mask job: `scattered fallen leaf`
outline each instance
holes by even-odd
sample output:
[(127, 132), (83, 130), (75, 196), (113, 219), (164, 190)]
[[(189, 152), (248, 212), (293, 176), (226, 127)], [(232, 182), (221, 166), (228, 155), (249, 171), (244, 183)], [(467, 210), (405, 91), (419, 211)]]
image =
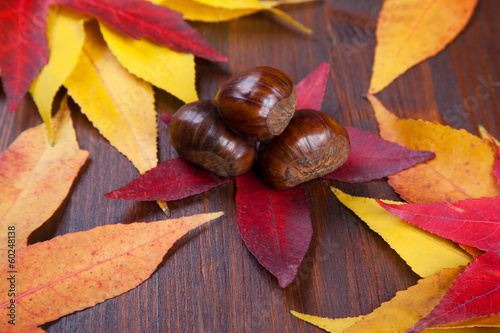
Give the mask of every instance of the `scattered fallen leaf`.
[(375, 55), (372, 76), (369, 89), (369, 94), (375, 94), (387, 86), (396, 78), (415, 65), (426, 59), (435, 55), (443, 49), (463, 30), (472, 15), (478, 0), (466, 0), (451, 2), (444, 0), (421, 1), (417, 0), (407, 0), (403, 2), (399, 0), (384, 0), (377, 24), (376, 34), (377, 44), (375, 50)]
[(445, 201), (452, 202), (471, 198), (500, 196), (500, 188), (493, 174), (493, 167), (495, 155), (494, 149), (485, 141), (463, 130), (456, 130), (449, 127), (420, 120), (406, 120), (400, 119), (386, 109), (379, 100), (372, 96), (367, 96), (372, 105), (379, 125), (381, 137), (387, 140), (403, 145), (414, 150), (429, 150), (435, 152), (436, 158), (389, 177), (389, 183), (404, 200), (411, 203), (424, 203)]
[[(461, 268), (445, 269), (440, 273), (418, 281), (418, 284), (403, 291), (397, 292), (395, 297), (389, 301), (384, 303), (378, 308), (368, 315), (356, 317), (331, 319), (301, 314), (292, 311), (293, 315), (303, 320), (319, 327), (329, 332), (338, 333), (353, 333), (357, 332), (368, 333), (375, 333), (388, 332), (403, 333), (422, 317), (431, 312), (432, 308), (439, 302), (452, 285), (454, 280), (459, 273), (464, 270), (462, 266)], [(454, 323), (453, 326), (428, 328), (423, 332), (464, 333), (479, 333), (494, 332), (495, 328), (487, 328), (483, 326), (498, 326), (498, 317), (493, 318), (493, 320), (477, 320), (473, 322), (462, 322)], [(467, 327), (467, 325), (477, 326), (479, 327)]]
[(212, 22), (218, 22), (231, 20), (256, 13), (263, 10), (267, 10), (275, 15), (285, 23), (298, 30), (307, 33), (312, 33), (311, 30), (282, 11), (275, 8), (276, 6), (284, 4), (293, 4), (313, 1), (311, 0), (293, 0), (271, 1), (244, 0), (234, 1), (220, 1), (186, 0), (148, 0), (154, 3), (162, 5), (179, 12), (183, 14), (184, 19), (193, 21)]
[(322, 317), (315, 316), (299, 313), (295, 311), (291, 310), (291, 314), (298, 318), (318, 327), (328, 332), (337, 333), (341, 333), (348, 328), (352, 326), (357, 322), (364, 318), (363, 316), (343, 318), (338, 318), (334, 319)]
[(284, 288), (294, 280), (297, 270), (307, 251), (312, 237), (312, 228), (309, 208), (305, 192), (301, 186), (282, 191), (276, 190), (265, 183), (253, 172), (247, 172), (246, 174), (236, 177), (236, 184), (237, 188), (236, 197), (238, 230), (249, 250), (265, 268), (278, 278), (279, 286)]
[(180, 158), (160, 162), (158, 166), (148, 171), (139, 178), (135, 179), (129, 184), (121, 188), (106, 194), (106, 197), (114, 199), (148, 201), (163, 200), (167, 201), (178, 200), (204, 192), (214, 187), (231, 180), (231, 179), (220, 177), (188, 162)]
[(0, 233), (0, 268), (7, 264), (8, 228), (13, 226), (15, 234), (15, 253), (26, 247), (28, 236), (54, 214), (68, 193), (75, 178), (88, 156), (88, 152), (79, 149), (72, 123), (69, 110), (64, 99), (61, 108), (53, 120), (55, 143), (53, 147), (49, 145), (46, 126), (43, 124), (29, 129), (20, 134), (16, 140), (4, 151), (0, 155), (0, 228), (5, 231)]
[(360, 183), (389, 176), (414, 166), (419, 163), (425, 162), (434, 158), (435, 153), (428, 151), (411, 150), (407, 148), (383, 139), (375, 135), (365, 131), (351, 127), (345, 127), (348, 133), (350, 141), (350, 151), (348, 159), (341, 167), (329, 174), (322, 177), (325, 178), (352, 183)]
[(307, 109), (320, 110), (322, 104), (330, 66), (328, 62), (324, 62), (303, 79), (296, 85), (297, 95), (297, 104), (296, 109)]
[(500, 227), (500, 197), (490, 198), (471, 199), (450, 203), (417, 204), (397, 206), (380, 202), (380, 205), (396, 216), (423, 229), (454, 241), (481, 249), (487, 252), (469, 264), (464, 272), (457, 277), (453, 285), (443, 299), (429, 315), (415, 324), (409, 332), (419, 332), (428, 327), (437, 326), (467, 320), (473, 318), (500, 314), (500, 303), (494, 300), (500, 299), (500, 235), (498, 231)]
[[(17, 309), (15, 325), (16, 331), (26, 331), (70, 313), (89, 307), (121, 294), (137, 286), (149, 277), (159, 264), (170, 247), (187, 232), (209, 221), (220, 217), (223, 213), (210, 213), (170, 220), (146, 223), (119, 224), (102, 226), (86, 231), (63, 235), (48, 241), (31, 245), (17, 255), (17, 269), (20, 273), (15, 275), (16, 283), (15, 296), (11, 298), (4, 292), (0, 297), (0, 303), (2, 318), (7, 318), (9, 301), (14, 298)], [(8, 291), (10, 282), (6, 277), (0, 280), (0, 288)], [(1, 320), (1, 331), (9, 331), (13, 327), (5, 320)], [(4, 270), (2, 276), (9, 276)]]
[[(373, 230), (379, 234), (401, 257), (411, 267), (413, 271), (423, 277), (427, 277), (437, 273), (443, 268), (451, 268), (468, 264), (471, 258), (468, 254), (461, 250), (458, 245), (448, 240), (424, 231), (407, 223), (403, 220), (394, 216), (383, 209), (380, 206), (375, 199), (351, 196), (335, 188), (330, 187), (332, 191), (345, 206), (350, 209), (360, 218)], [(387, 200), (383, 200), (383, 202), (394, 204), (402, 204), (402, 202), (396, 202)]]
[(96, 24), (88, 24), (85, 28), (85, 40), (83, 51), (75, 68), (64, 84), (68, 90), (68, 94), (77, 102), (82, 111), (105, 138), (132, 162), (141, 174), (155, 166), (157, 162), (157, 153), (156, 142), (157, 136), (156, 113), (154, 103), (154, 93), (150, 84), (133, 76), (124, 68), (120, 64), (108, 49)]
[(120, 33), (105, 24), (100, 23), (100, 28), (107, 45), (123, 66), (134, 75), (168, 92), (177, 97), (186, 103), (188, 103), (198, 100), (195, 84), (195, 68), (194, 55), (186, 53), (180, 53), (166, 47), (162, 47), (155, 43), (147, 39), (136, 40), (126, 35)]
[(51, 121), (52, 109), (52, 105), (55, 95), (72, 71), (77, 62), (83, 47), (84, 37), (84, 31), (83, 24), (87, 17), (82, 14), (64, 8), (56, 7), (52, 7), (49, 11), (47, 22), (47, 33), (50, 56), (48, 63), (42, 69), (40, 73), (33, 82), (30, 89), (31, 94), (41, 116), (47, 127), (49, 134), (49, 139), (52, 145), (54, 139)]
[(119, 31), (137, 39), (146, 37), (160, 44), (171, 48), (177, 51), (190, 53), (215, 61), (227, 61), (227, 58), (210, 47), (199, 35), (196, 30), (192, 28), (182, 19), (182, 15), (167, 8), (155, 5), (143, 0), (131, 0), (126, 2), (85, 0), (29, 0), (18, 2), (0, 2), (0, 66), (2, 70), (2, 80), (7, 99), (9, 111), (14, 111), (22, 98), (49, 59), (49, 53), (46, 34), (46, 19), (49, 6), (57, 4), (94, 16), (112, 26)]

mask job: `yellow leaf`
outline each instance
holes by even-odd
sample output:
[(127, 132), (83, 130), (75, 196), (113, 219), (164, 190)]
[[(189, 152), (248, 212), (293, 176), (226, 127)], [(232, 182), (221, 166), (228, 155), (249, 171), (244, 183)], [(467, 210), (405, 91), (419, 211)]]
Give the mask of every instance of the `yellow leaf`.
[[(77, 174), (87, 158), (89, 152), (79, 149), (69, 112), (65, 98), (61, 104), (61, 109), (53, 119), (53, 125), (55, 140), (55, 145), (49, 146), (47, 130), (43, 124), (24, 131), (0, 156), (0, 229), (4, 230), (0, 234), (0, 267), (6, 264), (8, 237), (7, 231), (14, 231), (16, 240), (15, 247), (16, 252), (26, 246), (28, 237), (32, 232), (50, 218), (66, 197)], [(11, 226), (14, 230), (8, 229)]]
[(378, 99), (369, 94), (368, 98), (372, 105), (380, 128), (380, 135), (385, 139), (408, 147), (414, 150), (430, 150), (436, 154), (436, 158), (389, 177), (389, 183), (401, 196), (406, 201), (412, 203), (428, 203), (444, 201), (453, 202), (469, 198), (492, 197), (500, 195), (500, 188), (493, 174), (493, 168), (495, 152), (492, 146), (483, 140), (463, 130), (456, 130), (449, 127), (420, 120), (406, 120), (400, 119), (386, 109)]
[(351, 327), (344, 332), (349, 333), (390, 332), (403, 332), (411, 327), (419, 320), (427, 316), (439, 303), (451, 286), (456, 278), (465, 267), (459, 268), (445, 269), (440, 273), (418, 281), (418, 284), (407, 289), (407, 290), (398, 292), (395, 297), (388, 302), (384, 303), (378, 308)]
[[(439, 303), (453, 283), (456, 277), (465, 267), (460, 268), (444, 269), (440, 273), (418, 281), (418, 284), (396, 294), (394, 298), (384, 303), (368, 315), (350, 318), (343, 318), (331, 319), (301, 314), (291, 311), (294, 316), (332, 333), (384, 333), (388, 332), (403, 333), (420, 319), (430, 313), (435, 306)], [(484, 325), (493, 326), (499, 326), (498, 315), (492, 321), (487, 318), (477, 318), (467, 322), (455, 323), (449, 327), (437, 327), (424, 330), (425, 333), (439, 332), (448, 333), (480, 333), (495, 332), (495, 328), (487, 328), (469, 327), (465, 325), (478, 326)]]
[(193, 21), (210, 22), (221, 22), (235, 19), (255, 13), (261, 10), (257, 8), (229, 9), (214, 7), (198, 3), (193, 0), (148, 0), (156, 4), (162, 5), (183, 14), (184, 19)]
[(71, 73), (77, 62), (83, 46), (84, 37), (83, 24), (86, 17), (79, 13), (60, 7), (53, 6), (49, 10), (47, 22), (47, 34), (50, 53), (49, 62), (43, 67), (41, 72), (33, 82), (30, 91), (40, 114), (47, 127), (51, 144), (54, 140), (51, 121), (52, 103), (57, 92), (65, 80)]
[[(6, 292), (0, 294), (0, 316), (7, 318), (7, 307), (11, 299), (15, 299), (16, 309), (16, 330), (22, 332), (75, 311), (89, 307), (110, 298), (114, 297), (134, 288), (147, 279), (156, 269), (171, 246), (187, 232), (209, 221), (221, 217), (220, 213), (201, 214), (177, 219), (145, 223), (117, 224), (101, 226), (90, 230), (63, 235), (50, 240), (29, 246), (17, 256), (16, 292), (14, 298)], [(1, 278), (0, 283), (1, 290), (8, 291), (10, 282), (7, 278)], [(0, 331), (5, 332), (10, 325), (3, 319), (0, 323)], [(2, 272), (3, 277), (7, 276), (7, 272)]]
[[(402, 220), (389, 213), (378, 204), (375, 199), (351, 196), (335, 188), (331, 187), (332, 191), (343, 204), (350, 209), (368, 225), (373, 230), (383, 237), (386, 242), (403, 258), (412, 269), (416, 273), (423, 277), (427, 277), (437, 273), (443, 268), (450, 268), (457, 267), (461, 265), (467, 265), (472, 259), (468, 254), (461, 250), (459, 246), (451, 241), (425, 231)], [(402, 204), (398, 202), (386, 200), (381, 200), (386, 203)]]
[(343, 318), (339, 318), (333, 319), (308, 315), (299, 313), (294, 311), (290, 311), (292, 315), (307, 322), (325, 330), (325, 331), (333, 333), (342, 333), (346, 329), (352, 326), (363, 318), (363, 316), (355, 317)]
[(369, 93), (374, 94), (380, 91), (400, 75), (413, 66), (439, 52), (458, 35), (461, 30), (465, 27), (473, 12), (478, 0), (462, 0), (458, 1), (440, 0), (408, 0), (404, 1), (398, 0), (385, 0), (379, 15), (376, 33), (377, 45), (375, 49), (375, 55), (372, 78), (370, 84)]
[(186, 103), (188, 103), (198, 100), (195, 85), (195, 68), (194, 55), (185, 53), (180, 53), (159, 45), (147, 39), (136, 40), (121, 33), (100, 22), (100, 27), (105, 41), (112, 52), (118, 59), (123, 66), (128, 69), (131, 73), (168, 92), (177, 97)]
[(292, 4), (312, 1), (314, 0), (296, 0), (268, 1), (260, 2), (256, 0), (218, 0), (214, 1), (202, 0), (148, 0), (154, 3), (165, 6), (171, 9), (182, 13), (185, 20), (208, 22), (218, 22), (232, 20), (264, 10), (268, 10), (275, 15), (285, 23), (298, 30), (309, 34), (313, 31), (295, 20), (282, 11), (274, 8), (275, 6), (285, 4)]
[(85, 31), (86, 35), (83, 51), (75, 68), (64, 84), (68, 88), (68, 93), (80, 106), (82, 111), (106, 139), (132, 162), (141, 174), (157, 165), (157, 155), (156, 142), (157, 134), (156, 115), (153, 90), (150, 84), (132, 75), (124, 68), (120, 64), (105, 44), (97, 24), (86, 25)]

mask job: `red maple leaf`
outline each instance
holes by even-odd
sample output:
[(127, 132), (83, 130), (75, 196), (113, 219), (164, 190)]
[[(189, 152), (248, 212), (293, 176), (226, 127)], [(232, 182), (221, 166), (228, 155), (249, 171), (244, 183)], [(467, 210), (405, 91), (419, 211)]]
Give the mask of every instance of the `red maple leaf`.
[(436, 308), (426, 317), (415, 324), (408, 332), (419, 332), (429, 327), (434, 327), (478, 317), (500, 314), (500, 197), (488, 198), (470, 199), (452, 203), (444, 202), (440, 203), (399, 205), (385, 204), (379, 201), (380, 205), (394, 215), (425, 230), (460, 243), (486, 251), (486, 253), (476, 259), (457, 277), (452, 286)]
[(182, 19), (182, 15), (165, 7), (155, 5), (145, 0), (129, 0), (125, 1), (107, 0), (26, 0), (22, 1), (0, 1), (0, 67), (2, 71), (2, 79), (10, 112), (14, 111), (34, 80), (48, 61), (49, 55), (48, 45), (46, 34), (46, 23), (48, 7), (52, 5), (61, 5), (91, 15), (105, 22), (119, 31), (131, 37), (138, 39), (145, 37), (180, 52), (187, 52), (214, 61), (227, 61), (226, 57), (210, 47), (202, 37)]

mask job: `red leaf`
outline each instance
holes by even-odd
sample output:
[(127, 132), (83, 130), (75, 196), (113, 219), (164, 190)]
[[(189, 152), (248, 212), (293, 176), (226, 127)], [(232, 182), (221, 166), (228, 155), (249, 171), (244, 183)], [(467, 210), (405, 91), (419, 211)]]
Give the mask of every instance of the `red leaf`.
[(297, 95), (297, 105), (296, 109), (307, 109), (320, 110), (323, 100), (326, 83), (328, 78), (328, 74), (330, 69), (329, 63), (323, 62), (312, 72), (305, 78), (296, 85)]
[(94, 16), (109, 24), (118, 30), (136, 39), (145, 37), (181, 52), (189, 52), (207, 59), (217, 61), (227, 61), (226, 57), (212, 48), (200, 37), (198, 33), (183, 20), (181, 14), (172, 11), (165, 7), (155, 5), (145, 0), (116, 1), (112, 0), (26, 0), (24, 1), (0, 1), (0, 67), (2, 71), (2, 79), (10, 112), (14, 111), (34, 80), (48, 60), (49, 54), (46, 35), (46, 28), (47, 10), (50, 5), (59, 4)]
[(134, 180), (129, 184), (119, 189), (106, 194), (105, 196), (113, 199), (130, 200), (153, 201), (161, 200), (166, 201), (178, 200), (204, 192), (220, 184), (230, 181), (230, 179), (219, 177), (200, 168), (180, 158), (160, 162), (156, 167), (148, 171), (140, 177)]
[(419, 332), (427, 328), (500, 313), (500, 250), (500, 197), (488, 198), (470, 199), (452, 203), (445, 203), (394, 205), (380, 202), (378, 203), (392, 214), (423, 229), (454, 241), (488, 251), (487, 253), (474, 260), (463, 273), (459, 275), (450, 289), (437, 307), (426, 317), (415, 324), (408, 332)]
[(452, 286), (436, 308), (426, 317), (415, 324), (408, 332), (420, 332), (427, 328), (465, 320), (472, 318), (483, 317), (491, 315), (500, 314), (500, 250), (486, 253), (469, 264), (465, 271), (457, 277)]
[(378, 203), (392, 214), (410, 223), (430, 232), (452, 240), (458, 243), (464, 244), (484, 250), (492, 250), (500, 248), (500, 197), (494, 197), (492, 198), (469, 199), (451, 203), (443, 202), (428, 204), (391, 205), (380, 202)]
[(414, 151), (394, 143), (385, 140), (376, 135), (351, 127), (345, 127), (349, 135), (351, 145), (348, 160), (341, 167), (329, 174), (322, 177), (345, 182), (355, 183), (359, 183), (382, 178), (399, 172), (415, 165), (434, 158), (435, 154), (429, 151)]
[(249, 172), (236, 178), (237, 190), (236, 197), (238, 229), (245, 243), (250, 251), (265, 268), (278, 278), (280, 287), (284, 288), (294, 280), (298, 267), (306, 254), (312, 237), (312, 228), (308, 204), (305, 192), (301, 186), (282, 191), (277, 190), (264, 183), (255, 173)]

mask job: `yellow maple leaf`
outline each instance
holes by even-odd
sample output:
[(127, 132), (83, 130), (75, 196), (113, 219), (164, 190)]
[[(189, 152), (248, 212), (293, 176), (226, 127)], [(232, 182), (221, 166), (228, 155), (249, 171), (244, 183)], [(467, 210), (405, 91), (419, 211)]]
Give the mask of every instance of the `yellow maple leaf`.
[(118, 59), (121, 64), (133, 74), (168, 92), (177, 97), (186, 103), (188, 103), (198, 100), (195, 84), (195, 69), (194, 54), (180, 53), (165, 47), (163, 47), (147, 39), (137, 40), (118, 32), (114, 29), (100, 22), (100, 27), (105, 41), (112, 52)]
[(269, 11), (287, 24), (302, 32), (310, 34), (313, 31), (292, 18), (284, 12), (273, 7), (284, 4), (290, 4), (308, 2), (314, 0), (294, 0), (272, 1), (242, 0), (218, 0), (214, 1), (208, 0), (148, 0), (154, 3), (165, 6), (171, 9), (182, 13), (185, 20), (208, 22), (219, 22), (231, 20), (256, 13), (263, 10)]
[(157, 165), (157, 151), (156, 147), (157, 133), (156, 115), (153, 90), (150, 84), (130, 74), (117, 60), (108, 48), (103, 39), (97, 24), (87, 24), (85, 31), (85, 41), (82, 53), (72, 73), (64, 82), (69, 94), (79, 105), (82, 111), (99, 131), (108, 141), (131, 161), (141, 174)]
[(463, 130), (456, 130), (449, 127), (420, 120), (408, 120), (400, 119), (386, 109), (378, 99), (369, 94), (368, 98), (372, 105), (379, 125), (381, 137), (385, 139), (405, 146), (414, 150), (431, 150), (437, 155), (434, 159), (389, 177), (389, 183), (404, 200), (411, 203), (429, 203), (442, 201), (453, 202), (470, 198), (491, 197), (500, 196), (500, 189), (493, 174), (493, 169), (495, 154), (493, 147), (485, 141)]
[[(437, 273), (443, 268), (450, 268), (468, 264), (472, 259), (469, 255), (462, 250), (458, 245), (451, 241), (425, 231), (402, 220), (389, 213), (378, 204), (375, 199), (351, 196), (335, 188), (331, 187), (332, 191), (342, 203), (364, 221), (369, 227), (380, 235), (401, 257), (411, 267), (413, 271), (423, 277), (427, 277)], [(398, 202), (386, 200), (381, 201), (388, 203), (402, 204)]]
[[(293, 312), (291, 313), (297, 317), (332, 333), (383, 333), (388, 332), (403, 333), (419, 320), (428, 315), (444, 296), (464, 267), (459, 268), (443, 269), (440, 273), (418, 281), (418, 284), (396, 294), (394, 298), (386, 302), (369, 314), (365, 316), (332, 319), (313, 316)], [(422, 331), (428, 333), (434, 332), (453, 333), (479, 333), (494, 332), (495, 328), (500, 326), (499, 316), (493, 316), (489, 318), (475, 318), (466, 322), (462, 322), (447, 326), (430, 328)]]
[(85, 15), (60, 7), (50, 7), (47, 22), (47, 34), (50, 53), (49, 61), (44, 67), (32, 84), (30, 92), (41, 116), (46, 125), (48, 130), (50, 143), (52, 144), (54, 140), (51, 119), (52, 105), (54, 97), (65, 80), (71, 73), (77, 62), (83, 46), (84, 38), (83, 24), (86, 19)]
[(8, 227), (13, 227), (16, 241), (15, 251), (18, 251), (26, 246), (28, 237), (32, 231), (44, 223), (58, 208), (68, 193), (75, 178), (88, 156), (88, 152), (79, 149), (69, 111), (64, 98), (61, 109), (53, 119), (54, 135), (55, 141), (53, 146), (49, 145), (47, 131), (43, 124), (24, 131), (0, 156), (0, 228), (5, 231), (0, 233), (0, 262), (2, 267), (7, 263)]
[(408, 0), (404, 1), (398, 0), (385, 0), (379, 15), (376, 32), (377, 45), (375, 49), (375, 55), (372, 78), (370, 84), (369, 93), (374, 94), (380, 91), (400, 75), (413, 66), (441, 51), (448, 43), (452, 41), (465, 26), (471, 17), (478, 0), (463, 0), (459, 1), (439, 0)]

